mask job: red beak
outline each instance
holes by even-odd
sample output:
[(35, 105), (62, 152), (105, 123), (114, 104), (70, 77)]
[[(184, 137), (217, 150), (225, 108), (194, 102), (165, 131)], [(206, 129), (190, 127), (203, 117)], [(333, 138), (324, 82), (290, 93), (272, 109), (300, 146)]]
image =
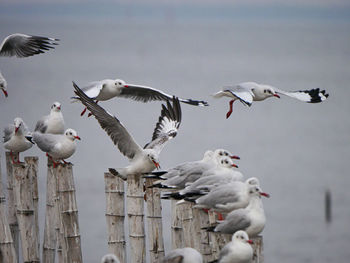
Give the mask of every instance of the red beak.
[(270, 197), (270, 195), (264, 192), (260, 192), (260, 195), (268, 198)]
[(235, 159), (240, 160), (240, 157), (235, 155), (230, 156), (231, 159)]
[(247, 243), (252, 244), (254, 244), (252, 240), (247, 240)]
[(61, 107), (57, 107), (57, 109), (61, 110)]
[(8, 98), (8, 94), (6, 90), (4, 89), (2, 89), (3, 92), (6, 98), (7, 96)]
[(157, 169), (159, 169), (160, 168), (160, 164), (157, 162), (153, 160), (153, 162)]
[(75, 139), (81, 140), (82, 139), (78, 136), (74, 136)]
[(15, 127), (15, 135), (18, 131), (19, 127)]
[(280, 96), (279, 95), (275, 93), (276, 94), (272, 95), (278, 98), (280, 98)]
[(125, 89), (126, 88), (130, 87), (128, 85), (124, 85)]
[(238, 168), (238, 165), (234, 164), (230, 165), (233, 167)]

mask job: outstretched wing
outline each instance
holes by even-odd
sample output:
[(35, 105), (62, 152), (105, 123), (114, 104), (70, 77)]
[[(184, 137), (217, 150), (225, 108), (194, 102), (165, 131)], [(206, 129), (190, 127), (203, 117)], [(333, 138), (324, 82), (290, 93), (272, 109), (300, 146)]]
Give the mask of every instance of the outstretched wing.
[(58, 45), (57, 41), (59, 41), (59, 39), (38, 36), (34, 36), (16, 33), (9, 36), (5, 38), (0, 46), (0, 56), (8, 56), (27, 57), (42, 53), (51, 49), (54, 49), (54, 45)]
[[(119, 95), (117, 96), (122, 97), (129, 98), (137, 101), (146, 102), (158, 100), (173, 100), (173, 96), (172, 96), (161, 91), (150, 87), (130, 84), (126, 84)], [(189, 99), (182, 99), (178, 98), (179, 101), (185, 103), (196, 106), (208, 106), (208, 103), (204, 101), (201, 101)]]
[(310, 103), (318, 103), (323, 101), (327, 99), (329, 95), (330, 94), (327, 94), (325, 90), (320, 90), (319, 88), (315, 88), (317, 89), (305, 90), (296, 91), (288, 92), (279, 89), (275, 89), (276, 92), (299, 100), (302, 101)]
[(73, 82), (73, 85), (75, 89), (75, 93), (78, 97), (78, 98), (96, 118), (101, 126), (111, 138), (114, 144), (117, 146), (121, 153), (131, 159), (142, 151), (142, 149), (135, 141), (122, 124), (118, 119), (107, 112), (90, 98)]
[(180, 125), (181, 121), (181, 107), (178, 98), (173, 97), (173, 106), (167, 100), (167, 106), (162, 105), (161, 115), (157, 123), (152, 137), (152, 141), (143, 148), (147, 149), (154, 149), (160, 152), (164, 146), (167, 141), (173, 138), (177, 135), (177, 131)]

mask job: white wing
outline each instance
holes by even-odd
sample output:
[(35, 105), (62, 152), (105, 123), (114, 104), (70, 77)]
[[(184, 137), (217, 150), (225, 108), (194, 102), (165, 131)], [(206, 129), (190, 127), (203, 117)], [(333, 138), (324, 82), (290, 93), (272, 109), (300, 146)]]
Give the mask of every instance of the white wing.
[(276, 93), (282, 94), (288, 96), (292, 98), (298, 99), (298, 100), (310, 103), (318, 103), (323, 101), (327, 99), (329, 95), (330, 94), (327, 94), (325, 90), (321, 90), (318, 88), (315, 89), (307, 90), (293, 91), (289, 92), (278, 89), (275, 89)]

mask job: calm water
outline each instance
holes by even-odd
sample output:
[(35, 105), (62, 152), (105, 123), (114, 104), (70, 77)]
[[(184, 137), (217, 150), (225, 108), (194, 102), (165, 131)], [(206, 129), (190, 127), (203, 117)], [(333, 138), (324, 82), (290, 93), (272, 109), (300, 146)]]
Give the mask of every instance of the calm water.
[[(349, 24), (262, 22), (242, 23), (162, 23), (133, 21), (128, 23), (110, 21), (106, 24), (99, 21), (79, 20), (14, 19), (3, 15), (0, 19), (1, 39), (10, 33), (19, 32), (57, 37), (62, 40), (54, 52), (28, 59), (1, 58), (0, 68), (8, 82), (9, 98), (0, 97), (0, 123), (2, 127), (20, 115), (32, 129), (37, 119), (48, 112), (49, 106), (55, 101), (61, 101), (67, 127), (75, 128), (82, 139), (73, 158), (74, 168), (84, 262), (98, 262), (107, 251), (105, 214), (104, 173), (108, 167), (124, 167), (128, 161), (119, 152), (94, 118), (80, 118), (81, 105), (69, 103), (69, 97), (73, 94), (71, 80), (83, 85), (91, 81), (107, 78), (120, 78), (132, 83), (148, 85), (182, 97), (208, 100), (210, 107), (197, 109), (183, 104), (183, 120), (178, 136), (165, 147), (160, 159), (162, 168), (169, 168), (183, 161), (200, 159), (206, 149), (225, 148), (241, 156), (240, 169), (246, 177), (256, 176), (261, 180), (262, 188), (273, 197), (263, 201), (268, 222), (263, 233), (266, 262), (348, 262), (350, 239), (350, 182), (347, 162), (350, 157), (350, 108), (349, 97), (350, 69), (349, 65), (350, 45)], [(325, 88), (330, 94), (329, 101), (316, 105), (305, 104), (285, 97), (254, 104), (250, 109), (236, 103), (231, 119), (225, 120), (229, 100), (214, 100), (209, 96), (222, 86), (244, 81), (255, 81), (270, 84), (286, 90), (308, 89), (316, 87)], [(121, 99), (102, 104), (120, 119), (141, 145), (149, 141), (160, 110), (160, 103), (143, 104)], [(43, 227), (46, 177), (45, 155), (33, 147), (27, 154), (40, 156), (41, 225)], [(333, 222), (327, 226), (324, 217), (324, 191), (331, 189), (333, 200)], [(169, 203), (164, 202), (164, 218), (170, 218)], [(169, 225), (165, 223), (167, 248), (170, 240)]]

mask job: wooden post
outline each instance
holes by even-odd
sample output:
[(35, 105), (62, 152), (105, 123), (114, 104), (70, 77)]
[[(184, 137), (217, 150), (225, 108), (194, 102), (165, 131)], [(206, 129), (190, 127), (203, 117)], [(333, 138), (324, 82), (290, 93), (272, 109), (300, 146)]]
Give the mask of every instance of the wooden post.
[(172, 213), (172, 223), (171, 227), (172, 241), (172, 249), (175, 249), (184, 247), (183, 242), (183, 230), (181, 222), (182, 215), (181, 214), (181, 205), (177, 205), (177, 200), (173, 200), (171, 201)]
[(22, 250), (23, 262), (39, 262), (40, 258), (39, 253), (39, 240), (37, 239), (38, 235), (36, 231), (33, 195), (33, 186), (32, 169), (34, 169), (32, 164), (24, 163), (26, 164), (17, 164), (13, 166), (14, 184), (15, 195), (16, 205), (16, 211), (18, 223), (20, 231)]
[(263, 238), (262, 236), (258, 236), (250, 239), (253, 241), (253, 246), (252, 244), (253, 250), (253, 259), (252, 263), (262, 263), (264, 262), (263, 247)]
[(182, 221), (183, 233), (184, 247), (195, 247), (195, 240), (194, 242), (195, 236), (195, 232), (193, 224), (193, 217), (192, 210), (193, 204), (188, 202), (185, 202), (181, 204), (182, 215), (181, 220)]
[(150, 262), (155, 263), (160, 263), (164, 256), (164, 243), (163, 239), (162, 218), (162, 211), (161, 200), (160, 196), (161, 192), (159, 188), (149, 188), (149, 186), (152, 186), (157, 179), (148, 178), (145, 183), (146, 189), (147, 212), (148, 230), (148, 236), (150, 256)]
[(125, 217), (124, 192), (124, 181), (120, 178), (110, 173), (106, 172), (104, 175), (105, 181), (106, 207), (106, 217), (108, 236), (108, 242), (109, 252), (115, 254), (121, 263), (126, 263), (126, 247), (124, 227)]
[(10, 228), (13, 241), (17, 257), (17, 262), (19, 259), (19, 234), (18, 223), (16, 213), (16, 205), (14, 189), (14, 185), (13, 168), (12, 160), (10, 152), (6, 152), (6, 159), (7, 177), (7, 181), (8, 203), (8, 221)]
[(48, 161), (47, 174), (46, 200), (46, 208), (45, 221), (44, 236), (42, 258), (42, 262), (55, 263), (55, 256), (57, 240), (56, 234), (57, 228), (57, 220), (58, 216), (56, 204), (57, 192), (57, 185), (55, 176), (53, 172), (52, 163)]
[(72, 164), (68, 164), (64, 165), (59, 165), (53, 170), (57, 169), (58, 188), (59, 198), (59, 209), (61, 216), (61, 225), (63, 228), (65, 248), (67, 248), (63, 252), (63, 257), (67, 259), (67, 262), (74, 262), (78, 263), (82, 262), (82, 256), (80, 235), (78, 219), (78, 213), (75, 192), (75, 188), (73, 175), (72, 168)]
[(129, 229), (129, 245), (131, 250), (130, 257), (130, 262), (137, 263), (143, 263), (147, 260), (145, 259), (146, 255), (145, 242), (144, 217), (144, 192), (143, 194), (144, 183), (143, 185), (144, 180), (141, 175), (137, 174), (133, 175), (128, 175), (127, 182), (127, 209)]
[(202, 254), (204, 262), (209, 262), (213, 260), (215, 260), (214, 259), (212, 255), (210, 239), (209, 234), (206, 230), (207, 227), (209, 227), (209, 220), (208, 213), (206, 212), (202, 209), (193, 209), (193, 211), (195, 226), (197, 225), (196, 229), (196, 233), (200, 238), (199, 246), (198, 251)]
[(15, 249), (13, 241), (9, 224), (7, 219), (6, 206), (6, 201), (5, 194), (3, 191), (2, 187), (2, 183), (1, 164), (0, 167), (0, 234), (0, 262), (5, 263), (17, 263), (17, 258)]

